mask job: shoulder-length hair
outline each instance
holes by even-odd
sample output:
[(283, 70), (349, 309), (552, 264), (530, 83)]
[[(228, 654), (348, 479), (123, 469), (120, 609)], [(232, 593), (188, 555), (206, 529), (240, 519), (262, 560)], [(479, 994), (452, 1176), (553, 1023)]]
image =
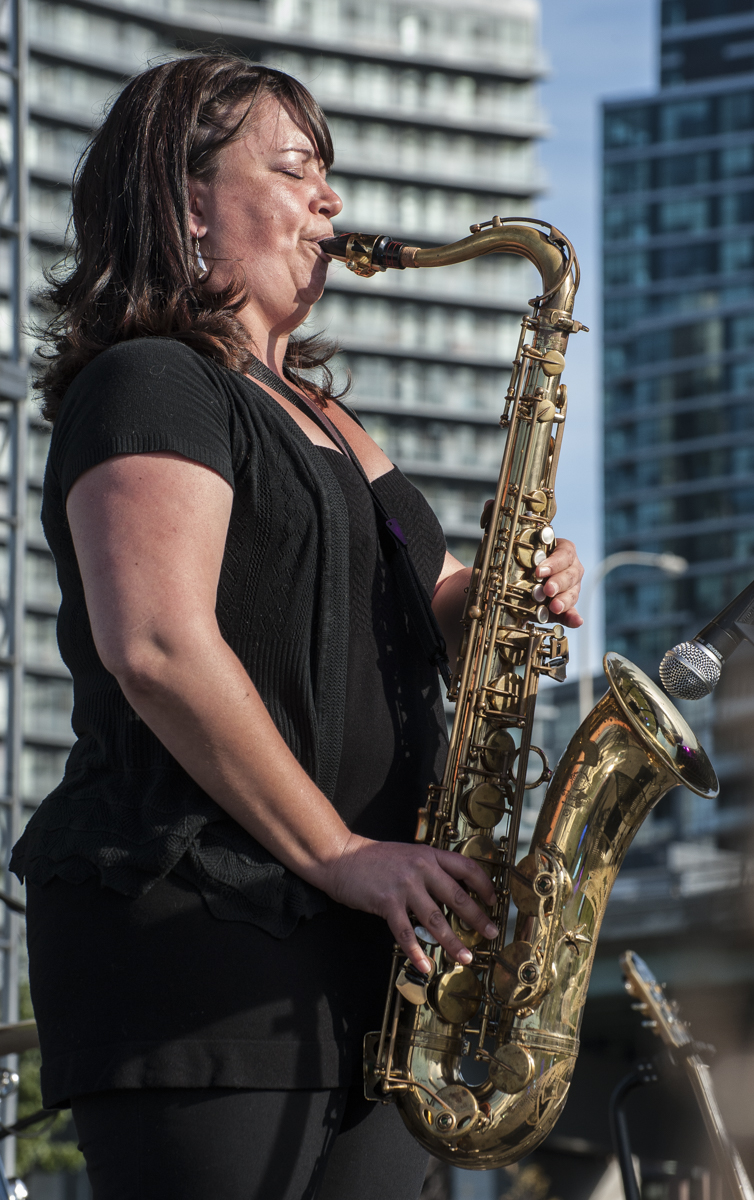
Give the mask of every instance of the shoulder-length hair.
[[(272, 95), (289, 109), (295, 121), (310, 133), (326, 168), (333, 164), (333, 145), (321, 107), (301, 83), (284, 73), (231, 55), (202, 54), (171, 61), (145, 71), (131, 80), (115, 101), (75, 169), (72, 192), (73, 245), (66, 261), (73, 265), (64, 278), (50, 274), (45, 298), (55, 312), (44, 335), (46, 344), (36, 382), (43, 395), (43, 416), (53, 422), (65, 391), (77, 373), (99, 353), (116, 343), (144, 336), (174, 337), (230, 369), (245, 372), (254, 353), (250, 337), (237, 315), (247, 296), (244, 281), (234, 281), (222, 290), (211, 290), (199, 269), (189, 229), (189, 179), (208, 180), (215, 175), (219, 150), (243, 134), (246, 119), (260, 100)], [(333, 375), (327, 364), (337, 348), (320, 336), (290, 339), (283, 372), (322, 405), (333, 395)], [(320, 385), (299, 378), (299, 371), (320, 368)]]

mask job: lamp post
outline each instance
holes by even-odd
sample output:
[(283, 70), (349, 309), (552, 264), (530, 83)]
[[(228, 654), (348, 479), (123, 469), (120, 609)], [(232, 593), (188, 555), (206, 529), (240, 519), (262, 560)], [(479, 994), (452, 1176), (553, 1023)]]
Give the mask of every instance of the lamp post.
[(590, 669), (589, 652), (589, 639), (591, 632), (591, 607), (596, 590), (608, 574), (619, 567), (629, 565), (636, 565), (654, 567), (669, 575), (681, 575), (688, 569), (688, 561), (681, 556), (670, 553), (655, 553), (635, 551), (626, 551), (613, 554), (602, 560), (590, 575), (582, 591), (580, 604), (584, 622), (584, 634), (580, 652), (579, 695), (579, 722), (582, 722), (592, 709), (594, 701), (592, 673)]

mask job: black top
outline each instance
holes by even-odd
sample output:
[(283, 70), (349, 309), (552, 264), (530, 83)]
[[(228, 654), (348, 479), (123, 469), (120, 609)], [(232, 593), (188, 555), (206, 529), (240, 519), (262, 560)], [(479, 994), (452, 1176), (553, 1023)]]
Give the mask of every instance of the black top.
[[(96, 654), (65, 509), (67, 492), (83, 471), (116, 454), (170, 449), (216, 470), (235, 490), (218, 591), (217, 614), (222, 634), (244, 664), (293, 754), (358, 831), (378, 836), (410, 836), (404, 813), (393, 835), (393, 816), (379, 816), (398, 793), (390, 773), (396, 770), (413, 794), (411, 817), (445, 750), (437, 673), (419, 657), (394, 598), (374, 530), (370, 540), (354, 530), (354, 489), (362, 488), (361, 510), (369, 494), (352, 465), (333, 452), (319, 452), (280, 405), (252, 381), (222, 368), (171, 339), (145, 339), (117, 345), (96, 358), (71, 384), (54, 429), (44, 487), (42, 522), (57, 564), (62, 596), (58, 625), (59, 647), (74, 680), (73, 728), (77, 736), (62, 783), (40, 806), (15, 849), (11, 865), (18, 875), (41, 885), (55, 875), (76, 882), (93, 875), (124, 895), (141, 895), (158, 879), (175, 870), (199, 887), (215, 916), (251, 921), (277, 936), (289, 935), (299, 918), (326, 909), (325, 898), (279, 864), (190, 778), (135, 713)], [(395, 505), (424, 586), (431, 592), (442, 564), (444, 544), (439, 526), (420, 494), (395, 469), (376, 483), (384, 502)], [(376, 640), (376, 678), (346, 632), (369, 629)], [(372, 597), (361, 585), (372, 578)]]
[[(359, 1081), (363, 1035), (381, 1024), (393, 939), (383, 919), (333, 903), (281, 940), (248, 922), (215, 920), (185, 880), (180, 866), (134, 901), (90, 879), (75, 887), (58, 879), (28, 890), (28, 931), (32, 993), (43, 1049), (42, 1088), (46, 1107), (65, 1105), (71, 1097), (116, 1087), (229, 1087), (296, 1088), (348, 1086)], [(411, 840), (417, 809), (446, 752), (441, 713), (430, 704), (434, 686), (428, 686), (377, 536), (374, 510), (368, 490), (353, 465), (337, 452), (311, 446), (311, 454), (329, 465), (342, 488), (349, 515), (348, 663), (343, 750), (333, 801), (352, 828), (369, 837)], [(439, 571), (445, 546), (436, 520), (416, 489), (395, 469), (374, 482), (381, 498), (425, 547)]]

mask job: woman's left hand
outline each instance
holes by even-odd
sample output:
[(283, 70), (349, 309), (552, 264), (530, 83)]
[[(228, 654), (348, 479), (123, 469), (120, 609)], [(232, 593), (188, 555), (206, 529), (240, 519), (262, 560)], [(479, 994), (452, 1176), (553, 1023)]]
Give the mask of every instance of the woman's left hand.
[(557, 538), (557, 547), (536, 570), (536, 577), (541, 583), (550, 612), (563, 624), (571, 628), (579, 628), (584, 622), (575, 607), (579, 595), (584, 569), (578, 558), (574, 544), (568, 539)]

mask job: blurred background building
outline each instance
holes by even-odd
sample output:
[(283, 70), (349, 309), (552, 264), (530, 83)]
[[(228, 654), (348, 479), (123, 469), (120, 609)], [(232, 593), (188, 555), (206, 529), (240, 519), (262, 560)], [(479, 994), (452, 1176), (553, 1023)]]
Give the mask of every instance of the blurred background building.
[[(542, 71), (536, 0), (477, 0), (460, 7), (446, 0), (417, 3), (287, 0), (214, 0), (213, 4), (168, 0), (148, 5), (110, 0), (63, 3), (29, 0), (28, 143), (32, 289), (65, 251), (71, 170), (105, 107), (133, 71), (194, 48), (230, 49), (292, 72), (311, 87), (330, 119), (338, 159), (330, 181), (345, 201), (341, 229), (383, 230), (404, 239), (434, 245), (464, 237), (470, 223), (499, 215), (528, 214), (542, 184), (534, 146), (544, 131), (535, 85)], [(521, 316), (538, 280), (527, 263), (509, 258), (468, 263), (446, 272), (397, 272), (365, 282), (337, 265), (313, 320), (344, 347), (339, 365), (354, 375), (353, 401), (368, 428), (400, 467), (424, 492), (443, 523), (451, 550), (468, 559), (476, 549), (480, 508), (497, 480), (501, 436), (498, 423)], [(32, 414), (29, 474), (30, 525), (27, 556), (24, 793), (32, 805), (58, 783), (70, 742), (70, 685), (57, 653), (54, 624), (59, 591), (37, 519), (49, 431)], [(8, 351), (9, 256), (0, 257), (0, 305), (6, 303), (0, 350)], [(0, 145), (7, 150), (7, 119), (0, 110)]]
[[(691, 564), (685, 575), (674, 579), (643, 567), (624, 567), (607, 576), (605, 646), (625, 654), (654, 678), (665, 650), (694, 633), (754, 576), (754, 78), (754, 0), (663, 0), (658, 6), (660, 79), (657, 94), (606, 103), (603, 110), (604, 554), (632, 551), (681, 554)], [(563, 1153), (581, 1154), (585, 1164), (607, 1136), (605, 1108), (610, 1091), (633, 1058), (658, 1051), (652, 1035), (628, 1008), (617, 963), (618, 952), (630, 945), (644, 955), (680, 1002), (696, 1036), (719, 1047), (715, 1070), (727, 1120), (752, 1173), (754, 1166), (754, 965), (751, 836), (754, 813), (754, 652), (747, 644), (727, 667), (712, 698), (679, 706), (713, 759), (722, 786), (718, 801), (706, 801), (678, 789), (663, 800), (639, 832), (613, 891), (602, 930), (571, 1099), (549, 1143), (554, 1179)], [(645, 1168), (644, 1194), (659, 1197), (704, 1191), (703, 1172), (712, 1165), (707, 1142), (682, 1080), (662, 1061), (662, 1085), (642, 1092), (631, 1107), (635, 1146)], [(543, 742), (556, 759), (577, 723), (577, 688), (571, 683), (547, 690), (538, 714)], [(680, 1186), (692, 1163), (700, 1169)]]

